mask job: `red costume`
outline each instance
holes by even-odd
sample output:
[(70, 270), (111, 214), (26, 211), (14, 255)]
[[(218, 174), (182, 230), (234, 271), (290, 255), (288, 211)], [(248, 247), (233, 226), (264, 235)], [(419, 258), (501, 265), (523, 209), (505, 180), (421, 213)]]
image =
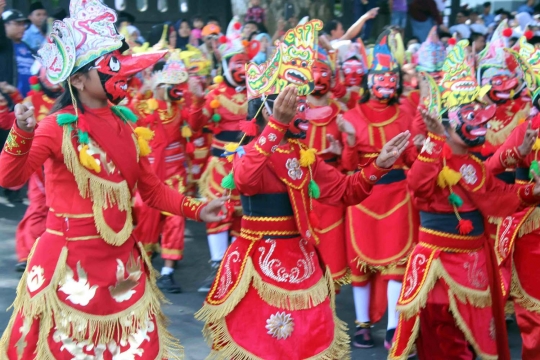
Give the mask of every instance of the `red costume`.
[[(24, 132), (14, 124), (0, 158), (0, 186), (11, 186), (23, 183), (45, 163), (46, 197), (49, 208), (45, 232), (36, 243), (29, 258), (27, 269), (20, 282), (11, 320), (0, 342), (0, 357), (10, 359), (133, 358), (137, 356), (154, 359), (179, 358), (181, 347), (166, 330), (160, 304), (162, 297), (156, 287), (149, 260), (133, 235), (132, 200), (136, 188), (149, 205), (177, 215), (198, 219), (203, 205), (170, 189), (155, 176), (145, 155), (149, 153), (148, 140), (152, 134), (144, 128), (133, 128), (129, 123), (137, 119), (127, 108), (116, 106), (90, 109), (67, 107), (43, 119), (34, 133)], [(47, 70), (47, 78), (54, 83), (63, 82), (71, 90), (70, 76), (81, 69), (95, 65), (105, 93), (111, 102), (118, 103), (125, 97), (127, 78), (161, 58), (164, 53), (133, 57), (121, 55), (119, 49), (123, 47), (123, 38), (115, 30), (116, 14), (99, 0), (73, 0), (70, 5), (70, 18), (54, 22), (52, 33), (39, 54)]]

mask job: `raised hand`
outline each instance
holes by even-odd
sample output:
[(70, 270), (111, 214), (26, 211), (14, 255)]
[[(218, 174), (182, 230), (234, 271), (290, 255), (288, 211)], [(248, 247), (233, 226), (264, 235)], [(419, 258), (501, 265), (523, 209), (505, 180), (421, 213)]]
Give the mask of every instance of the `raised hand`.
[(211, 223), (212, 222), (219, 222), (223, 220), (227, 217), (227, 209), (225, 204), (229, 197), (222, 197), (211, 201), (201, 210), (200, 217), (203, 222)]
[(395, 162), (401, 155), (407, 147), (409, 143), (409, 140), (411, 135), (409, 131), (406, 131), (399, 134), (393, 138), (384, 145), (382, 150), (376, 160), (376, 165), (381, 168), (391, 168)]
[(341, 114), (338, 114), (336, 122), (338, 126), (338, 130), (343, 133), (347, 134), (347, 144), (351, 147), (353, 147), (356, 143), (356, 130), (352, 124), (346, 120), (345, 120)]
[(293, 85), (289, 85), (279, 94), (274, 103), (273, 112), (275, 120), (281, 123), (285, 124), (289, 124), (294, 118), (297, 113), (297, 87)]
[(23, 104), (16, 104), (14, 111), (16, 117), (17, 125), (21, 130), (28, 132), (33, 132), (37, 122), (34, 115), (34, 107), (28, 107)]
[(334, 136), (329, 134), (328, 136), (327, 134), (327, 140), (329, 143), (329, 147), (320, 152), (322, 153), (320, 154), (325, 154), (329, 153), (333, 154), (338, 155), (338, 156), (342, 154), (343, 147), (339, 141), (334, 138)]
[(518, 150), (522, 157), (524, 157), (528, 155), (532, 150), (533, 146), (535, 143), (539, 133), (538, 129), (534, 130), (531, 128), (531, 124), (529, 121), (526, 132), (524, 136), (522, 144), (518, 147)]
[(445, 132), (444, 127), (436, 114), (430, 113), (425, 109), (420, 109), (421, 114), (425, 124), (426, 124), (427, 129), (434, 134), (438, 135), (443, 136)]

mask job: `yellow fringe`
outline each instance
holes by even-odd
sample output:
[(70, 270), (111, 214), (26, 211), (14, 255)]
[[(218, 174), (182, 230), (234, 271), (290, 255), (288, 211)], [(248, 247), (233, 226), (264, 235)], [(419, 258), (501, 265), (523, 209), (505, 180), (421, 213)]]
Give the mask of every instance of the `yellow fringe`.
[(462, 331), (467, 341), (473, 348), (477, 356), (482, 360), (497, 360), (499, 356), (495, 355), (489, 355), (482, 352), (471, 331), (459, 312), (454, 295), (451, 291), (448, 293), (449, 299), (449, 307), (458, 328)]
[[(71, 132), (67, 124), (63, 130), (63, 135), (62, 152), (67, 169), (74, 175), (81, 197), (91, 199), (93, 203), (96, 227), (105, 242), (114, 246), (120, 246), (130, 237), (133, 228), (131, 213), (131, 200), (132, 196), (127, 182), (124, 180), (118, 183), (106, 180), (92, 174), (82, 166), (75, 151), (71, 138)], [(127, 212), (125, 225), (121, 232), (117, 233), (110, 229), (104, 220), (102, 211), (115, 205), (122, 211)]]
[[(530, 108), (529, 104), (522, 110), (517, 112), (514, 116), (511, 122), (505, 126), (502, 130), (496, 132), (488, 130), (486, 136), (486, 141), (493, 145), (498, 146), (503, 144), (510, 134), (519, 123), (520, 119), (525, 118), (528, 116)], [(492, 119), (489, 123), (493, 123)]]
[(496, 217), (488, 216), (488, 223), (496, 225), (500, 225), (502, 222), (503, 218), (501, 217)]
[(352, 274), (350, 268), (347, 268), (345, 274), (337, 278), (333, 278), (334, 286), (335, 288), (347, 285), (350, 285), (352, 282)]
[(382, 272), (389, 271), (393, 270), (399, 266), (404, 265), (408, 262), (411, 253), (413, 249), (410, 249), (404, 257), (388, 265), (373, 265), (357, 257), (352, 261), (357, 263), (358, 270), (359, 268), (363, 272)]
[(214, 194), (210, 190), (210, 183), (212, 179), (212, 172), (214, 169), (223, 176), (225, 176), (228, 174), (225, 170), (224, 166), (217, 157), (212, 156), (209, 160), (208, 164), (204, 172), (202, 173), (200, 178), (197, 183), (198, 184), (199, 192), (202, 196), (210, 200), (215, 198)]
[(217, 98), (221, 106), (222, 106), (230, 112), (236, 115), (245, 115), (247, 114), (247, 110), (248, 104), (247, 100), (242, 104), (241, 105), (236, 103), (224, 95), (218, 95)]
[(512, 273), (511, 292), (511, 296), (514, 300), (514, 301), (527, 310), (534, 313), (540, 314), (540, 300), (537, 299), (528, 294), (523, 288), (520, 282), (519, 277), (516, 270), (514, 265), (512, 265)]
[[(425, 307), (427, 300), (429, 294), (435, 285), (438, 280), (438, 275), (437, 271), (438, 261), (437, 259), (433, 260), (423, 283), (418, 293), (411, 302), (404, 305), (400, 305), (398, 301), (397, 309), (404, 318), (408, 320), (413, 316), (418, 315), (421, 309)], [(406, 286), (406, 279), (404, 279), (404, 286)]]
[(505, 304), (505, 308), (504, 310), (506, 315), (511, 315), (515, 313), (514, 303), (513, 303), (511, 299), (509, 299)]
[(531, 233), (535, 231), (540, 228), (540, 208), (536, 207), (523, 223), (518, 231), (518, 237), (522, 237), (523, 236)]

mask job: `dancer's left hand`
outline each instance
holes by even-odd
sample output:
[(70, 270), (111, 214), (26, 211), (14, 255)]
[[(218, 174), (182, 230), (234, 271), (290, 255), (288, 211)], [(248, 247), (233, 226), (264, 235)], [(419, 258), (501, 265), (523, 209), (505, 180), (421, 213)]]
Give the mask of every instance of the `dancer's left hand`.
[(202, 221), (208, 223), (215, 222), (219, 222), (223, 220), (227, 217), (227, 210), (226, 203), (229, 197), (220, 197), (222, 198), (215, 199), (211, 201), (201, 210), (200, 217)]
[(392, 167), (397, 159), (398, 159), (408, 146), (411, 135), (409, 131), (406, 131), (399, 134), (390, 140), (384, 145), (382, 150), (376, 160), (376, 164), (378, 167), (387, 169)]

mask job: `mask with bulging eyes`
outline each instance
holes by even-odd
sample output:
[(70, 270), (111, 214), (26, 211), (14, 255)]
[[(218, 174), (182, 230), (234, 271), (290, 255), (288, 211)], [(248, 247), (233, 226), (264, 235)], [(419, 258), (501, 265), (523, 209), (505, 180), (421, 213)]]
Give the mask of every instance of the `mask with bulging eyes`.
[(306, 119), (307, 103), (305, 97), (299, 97), (298, 100), (297, 114), (296, 115), (295, 120), (291, 121), (289, 125), (289, 128), (286, 133), (285, 137), (295, 139), (305, 139), (307, 131), (309, 128), (309, 120)]
[(165, 87), (166, 95), (167, 100), (172, 101), (178, 101), (184, 98), (188, 90), (188, 83), (184, 82), (179, 84), (173, 85), (169, 84), (163, 85)]
[(348, 87), (357, 86), (361, 86), (363, 78), (365, 74), (364, 68), (362, 62), (356, 59), (348, 59), (343, 63), (342, 68), (344, 76), (344, 85)]

